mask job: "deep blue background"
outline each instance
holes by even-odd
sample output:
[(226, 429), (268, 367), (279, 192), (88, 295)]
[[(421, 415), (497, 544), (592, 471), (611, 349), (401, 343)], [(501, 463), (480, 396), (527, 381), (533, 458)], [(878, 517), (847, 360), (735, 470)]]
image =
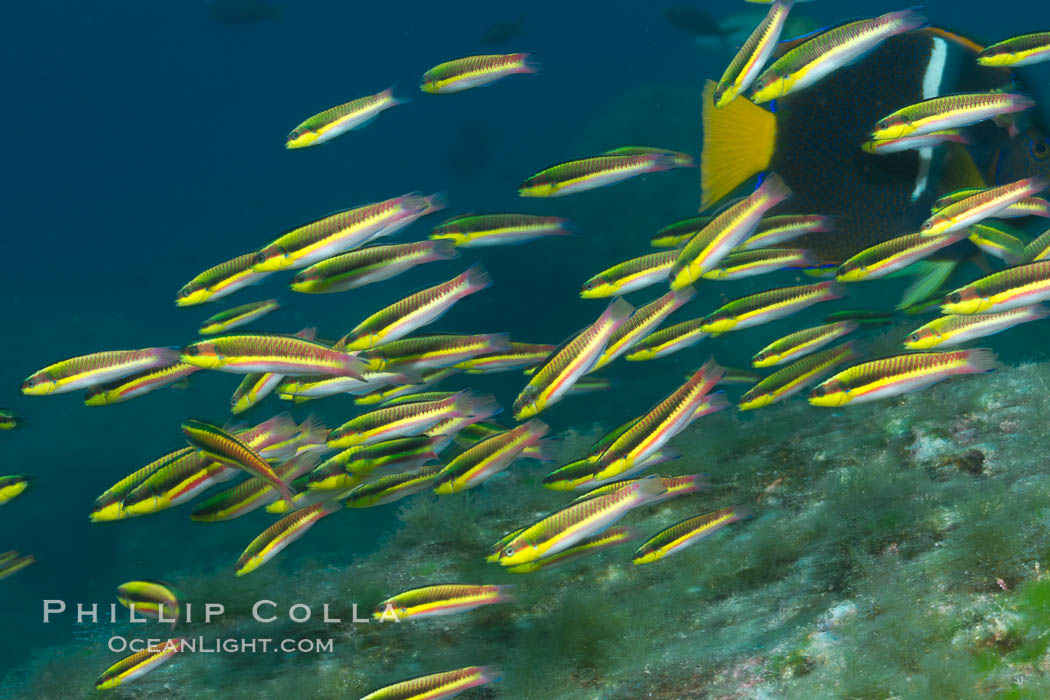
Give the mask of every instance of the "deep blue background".
[[(66, 357), (102, 350), (189, 342), (201, 320), (226, 304), (180, 310), (172, 304), (176, 289), (202, 269), (265, 244), (285, 229), (335, 210), (412, 191), (448, 191), (452, 212), (512, 210), (559, 214), (562, 200), (520, 201), (514, 192), (521, 179), (555, 162), (585, 155), (577, 149), (589, 124), (606, 114), (617, 97), (635, 87), (655, 83), (693, 90), (720, 73), (729, 55), (700, 45), (665, 21), (660, 7), (627, 1), (499, 3), (360, 3), (300, 0), (275, 19), (249, 25), (218, 24), (198, 2), (21, 3), (6, 7), (0, 33), (3, 73), (0, 214), (4, 259), (0, 404), (28, 417), (24, 429), (0, 435), (0, 473), (29, 472), (40, 477), (33, 491), (0, 511), (0, 548), (35, 553), (41, 563), (0, 584), (6, 634), (0, 637), (0, 662), (14, 668), (41, 644), (64, 642), (70, 629), (39, 625), (40, 598), (109, 602), (116, 585), (131, 578), (228, 567), (266, 518), (208, 527), (187, 522), (185, 508), (131, 521), (89, 526), (86, 517), (95, 496), (119, 478), (179, 444), (178, 422), (191, 415), (222, 422), (237, 378), (199, 374), (188, 392), (166, 391), (113, 408), (84, 408), (78, 393), (48, 398), (21, 397), (17, 386), (32, 370)], [(440, 327), (464, 332), (511, 331), (520, 340), (554, 343), (595, 317), (603, 304), (576, 299), (580, 281), (610, 264), (643, 252), (651, 231), (689, 212), (638, 200), (637, 207), (652, 207), (652, 227), (637, 233), (628, 255), (594, 253), (631, 232), (583, 229), (579, 237), (484, 254), (497, 285), (449, 314)], [(479, 256), (466, 254), (464, 260), (422, 268), (408, 280), (345, 295), (310, 297), (284, 292), (287, 275), (230, 299), (239, 303), (280, 293), (290, 304), (263, 324), (267, 330), (291, 332), (310, 322), (332, 337), (405, 291), (449, 278)], [(488, 25), (526, 15), (523, 33), (495, 51), (534, 51), (546, 66), (541, 76), (514, 76), (493, 87), (451, 96), (425, 96), (415, 88), (421, 73), (438, 62), (488, 50), (476, 41)], [(319, 148), (286, 152), (282, 138), (292, 127), (316, 111), (393, 84), (414, 102), (383, 114), (374, 124)], [(926, 8), (936, 23), (984, 39), (1025, 32), (1049, 18), (1042, 2), (1011, 2), (1007, 11), (989, 3), (941, 1)], [(594, 420), (625, 419), (669, 390), (667, 381), (631, 385), (640, 395), (625, 408), (594, 399), (550, 416), (558, 431), (593, 410)], [(449, 173), (448, 158), (468, 121), (484, 124), (489, 163), (471, 177)], [(900, 8), (881, 2), (844, 3), (823, 0), (795, 9), (824, 23)], [(342, 553), (367, 550), (390, 515), (361, 516), (368, 524)], [(632, 184), (582, 196), (597, 210), (630, 196)], [(335, 400), (322, 411), (333, 426), (349, 415), (349, 402)], [(717, 16), (755, 9), (742, 3), (721, 2), (710, 12)], [(250, 417), (260, 420), (282, 407), (273, 401)], [(423, 222), (402, 237), (420, 238), (432, 222)], [(1050, 71), (1042, 67), (1028, 74), (1044, 84)], [(677, 377), (690, 363), (685, 363), (662, 374)], [(666, 178), (696, 178), (682, 171)]]

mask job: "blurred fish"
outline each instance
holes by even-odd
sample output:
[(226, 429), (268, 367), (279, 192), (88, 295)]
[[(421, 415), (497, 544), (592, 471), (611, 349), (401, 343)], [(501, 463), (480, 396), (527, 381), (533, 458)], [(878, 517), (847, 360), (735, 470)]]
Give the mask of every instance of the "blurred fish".
[(466, 392), (459, 392), (453, 396), (439, 401), (419, 402), (379, 409), (357, 416), (332, 431), (327, 444), (334, 448), (345, 448), (363, 444), (370, 444), (394, 438), (420, 435), (439, 422), (448, 418), (469, 416), (485, 410), (495, 401), (490, 395), (476, 396)]
[(122, 378), (140, 372), (174, 364), (179, 358), (177, 349), (166, 347), (100, 352), (68, 359), (48, 366), (34, 373), (23, 382), (21, 388), (23, 395), (44, 395), (70, 392)]
[(731, 301), (705, 317), (701, 326), (702, 331), (710, 333), (720, 333), (747, 328), (787, 316), (797, 312), (814, 304), (838, 299), (844, 296), (842, 286), (834, 282), (823, 282), (815, 284), (780, 288), (757, 293)]
[(700, 329), (704, 319), (693, 319), (656, 331), (638, 342), (626, 356), (626, 361), (644, 361), (666, 356), (696, 344), (710, 334)]
[(296, 292), (313, 294), (332, 293), (345, 291), (392, 278), (420, 264), (436, 261), (453, 259), (459, 256), (451, 242), (441, 241), (429, 242), (425, 241), (416, 243), (374, 246), (354, 251), (323, 260), (297, 273), (291, 283), (291, 289)]
[(455, 175), (462, 177), (469, 177), (485, 167), (489, 161), (488, 136), (483, 124), (475, 121), (469, 121), (462, 126), (458, 141), (454, 143), (446, 158), (448, 169)]
[(176, 306), (187, 306), (216, 301), (240, 289), (257, 283), (270, 274), (269, 272), (256, 271), (253, 267), (256, 257), (256, 253), (247, 253), (208, 269), (198, 275), (180, 289), (176, 297)]
[(441, 465), (425, 465), (417, 470), (385, 476), (354, 488), (346, 497), (345, 505), (349, 508), (367, 508), (388, 504), (428, 489), (432, 487), (442, 469)]
[(333, 348), (300, 337), (265, 334), (242, 334), (217, 337), (211, 340), (199, 341), (184, 347), (179, 359), (183, 362), (202, 368), (240, 374), (264, 373), (271, 372), (291, 376), (323, 374), (352, 377), (360, 380), (367, 363), (357, 357), (343, 352), (343, 348), (337, 345)]
[(168, 661), (173, 656), (182, 650), (184, 638), (173, 638), (161, 643), (156, 640), (150, 640), (146, 648), (119, 661), (108, 668), (99, 676), (95, 683), (95, 690), (106, 690), (127, 684), (147, 674)]
[(522, 30), (525, 20), (525, 16), (521, 15), (516, 20), (505, 22), (501, 22), (490, 25), (482, 34), (479, 39), (480, 44), (486, 46), (494, 46), (502, 44), (517, 36)]
[(808, 251), (800, 249), (762, 248), (754, 250), (746, 250), (738, 252), (731, 252), (714, 268), (702, 274), (701, 279), (719, 280), (724, 281), (741, 279), (789, 268), (807, 268), (817, 265), (818, 261)]
[(947, 296), (941, 307), (942, 312), (948, 314), (972, 314), (1004, 311), (1036, 303), (1050, 299), (1050, 261), (1041, 261), (1021, 265), (992, 273), (952, 292)]
[(857, 61), (871, 53), (881, 44), (892, 37), (928, 26), (928, 19), (913, 8), (890, 13), (874, 18), (847, 23), (820, 33), (788, 51), (757, 77), (751, 97), (753, 103), (760, 104), (808, 88), (844, 66)]
[(439, 700), (452, 697), (472, 688), (499, 681), (502, 677), (502, 671), (492, 666), (473, 666), (465, 668), (422, 676), (381, 688), (361, 698), (360, 700)]
[(254, 23), (279, 16), (281, 11), (279, 7), (271, 4), (265, 0), (211, 0), (208, 5), (210, 16), (218, 22), (228, 24), (245, 24)]
[(759, 223), (754, 233), (736, 248), (738, 252), (766, 248), (780, 244), (811, 233), (825, 233), (831, 231), (831, 222), (829, 217), (817, 215), (778, 215), (763, 218)]
[(644, 153), (639, 155), (602, 155), (561, 163), (550, 167), (526, 179), (518, 189), (519, 197), (558, 197), (610, 185), (645, 174), (675, 169), (681, 167), (676, 156), (665, 153)]
[(6, 409), (0, 409), (0, 430), (12, 430), (17, 427), (23, 422), (21, 417), (13, 411)]
[(988, 218), (994, 217), (1000, 212), (1046, 189), (1050, 184), (1050, 180), (1040, 177), (1032, 177), (998, 187), (985, 189), (975, 194), (952, 203), (937, 211), (922, 224), (921, 231), (923, 236), (931, 237), (958, 231)]
[(504, 350), (477, 356), (459, 363), (455, 367), (469, 374), (488, 374), (529, 368), (539, 365), (557, 348), (553, 345), (510, 342), (509, 347)]
[(1050, 228), (1046, 231), (1026, 245), (1024, 253), (1024, 260), (1034, 262), (1045, 260), (1050, 258)]
[(513, 601), (513, 586), (454, 584), (443, 584), (412, 589), (384, 600), (377, 605), (373, 614), (374, 619), (381, 620), (392, 612), (400, 621), (408, 618), (417, 619), (462, 613), (483, 606)]
[(163, 622), (172, 622), (173, 628), (180, 616), (180, 603), (181, 593), (169, 584), (154, 580), (133, 580), (120, 585), (117, 589), (117, 600), (123, 605), (136, 613), (157, 619)]
[(339, 503), (327, 502), (320, 502), (286, 515), (264, 531), (252, 541), (238, 559), (235, 568), (235, 575), (239, 577), (248, 574), (271, 559), (290, 544), (304, 536), (319, 520), (341, 509)]
[(804, 329), (789, 334), (769, 344), (752, 357), (752, 367), (766, 367), (784, 364), (816, 351), (859, 328), (860, 324), (852, 320), (844, 320)]
[(760, 220), (768, 211), (788, 198), (792, 192), (778, 175), (772, 173), (753, 193), (741, 201), (729, 206), (691, 239), (681, 249), (670, 271), (671, 287), (677, 289), (693, 284), (705, 273), (715, 268), (730, 251), (750, 236), (756, 229)]
[(430, 235), (431, 239), (449, 239), (459, 248), (471, 248), (501, 245), (515, 245), (547, 236), (562, 236), (571, 235), (571, 229), (565, 225), (569, 222), (565, 218), (522, 214), (494, 214), (480, 215), (468, 214), (446, 220), (433, 229)]
[(830, 349), (822, 350), (801, 358), (759, 381), (741, 397), (738, 406), (740, 411), (755, 410), (786, 399), (796, 394), (828, 374), (839, 366), (857, 357), (852, 343), (848, 342)]
[(660, 499), (667, 490), (656, 476), (638, 480), (635, 484), (608, 494), (570, 505), (525, 528), (500, 550), (498, 562), (505, 567), (528, 563), (555, 554), (575, 545), (584, 539), (597, 534), (609, 527), (633, 509)]
[(36, 477), (28, 475), (18, 474), (16, 475), (0, 476), (0, 506), (5, 505), (25, 491)]
[(561, 400), (576, 381), (592, 369), (615, 331), (628, 320), (635, 308), (621, 298), (613, 301), (593, 324), (582, 330), (557, 350), (551, 353), (545, 362), (536, 369), (527, 385), (518, 395), (513, 405), (514, 420), (528, 418), (541, 412)]
[(546, 435), (550, 427), (542, 421), (533, 419), (511, 430), (497, 434), (482, 441), (469, 448), (448, 463), (439, 474), (434, 491), (438, 494), (453, 494), (473, 488), (500, 471), (507, 468), (517, 459), (522, 456), (525, 449), (534, 445)]
[(903, 354), (863, 363), (839, 372), (816, 387), (809, 396), (809, 404), (816, 406), (836, 407), (851, 403), (860, 403), (890, 397), (925, 388), (956, 375), (983, 373), (996, 369), (999, 365), (993, 352), (984, 348), (959, 351)]
[(969, 240), (984, 252), (1003, 260), (1009, 265), (1014, 265), (1026, 260), (1025, 245), (1022, 238), (1014, 233), (1019, 231), (996, 220), (990, 219), (971, 226), (967, 230)]
[(581, 298), (599, 298), (623, 295), (662, 282), (669, 277), (671, 269), (679, 255), (678, 250), (654, 253), (628, 260), (613, 266), (593, 276), (584, 283), (580, 294)]
[(648, 155), (665, 154), (673, 157), (677, 166), (681, 168), (692, 168), (697, 167), (695, 158), (687, 153), (655, 147), (645, 146), (621, 146), (606, 151), (601, 155)]
[[(662, 477), (661, 482), (666, 490), (661, 500), (666, 500), (679, 496), (698, 492), (706, 488), (710, 488), (710, 483), (706, 480), (705, 475), (692, 474), (674, 477)], [(617, 481), (589, 490), (574, 499), (574, 503), (590, 499), (627, 488), (636, 483), (639, 479), (626, 479)]]
[(327, 472), (337, 466), (348, 476), (360, 478), (372, 478), (416, 470), (428, 462), (437, 460), (436, 448), (442, 437), (421, 436), (403, 437), (348, 448), (331, 457), (314, 471), (318, 478), (311, 477), (307, 484), (307, 488), (319, 488), (320, 475)]
[(291, 230), (278, 238), (255, 254), (252, 269), (259, 272), (273, 271), (306, 267), (322, 260), (358, 247), (377, 238), (390, 235), (406, 222), (444, 206), (436, 196), (424, 197), (415, 192), (380, 202), (344, 210)]
[(660, 532), (642, 544), (635, 553), (632, 560), (634, 564), (641, 565), (654, 562), (679, 551), (711, 535), (730, 524), (750, 516), (750, 510), (744, 506), (733, 506), (709, 513), (688, 518)]
[(710, 223), (715, 217), (706, 215), (691, 217), (677, 221), (662, 228), (650, 239), (650, 246), (656, 248), (677, 248), (692, 238)]
[(420, 88), (423, 92), (434, 94), (449, 94), (489, 84), (511, 75), (537, 73), (540, 69), (539, 63), (527, 53), (501, 54), (471, 56), (442, 63), (426, 71), (421, 79)]
[(256, 451), (231, 434), (214, 425), (199, 420), (187, 420), (182, 425), (182, 430), (189, 444), (208, 459), (226, 466), (244, 470), (250, 475), (259, 477), (278, 490), (281, 495), (286, 501), (291, 502), (293, 495), (286, 481), (280, 478), (269, 463)]
[(459, 301), (490, 286), (493, 282), (487, 271), (479, 262), (463, 273), (448, 281), (413, 294), (371, 315), (359, 324), (340, 341), (349, 350), (365, 350), (403, 338), (414, 331), (439, 319)]
[(21, 555), (16, 551), (13, 550), (0, 554), (0, 581), (12, 576), (23, 569), (33, 564), (37, 561), (33, 555)]
[[(190, 519), (199, 522), (217, 522), (235, 519), (275, 502), (281, 498), (280, 493), (261, 477), (252, 476), (237, 485), (214, 494), (196, 504), (190, 514)], [(317, 459), (314, 455), (294, 457), (274, 467), (275, 474), (284, 482), (291, 483), (316, 466)]]
[[(424, 393), (429, 389), (448, 378), (459, 373), (460, 369), (452, 367), (446, 367), (421, 371), (418, 381), (399, 386), (373, 391), (355, 398), (354, 403), (360, 405), (369, 405), (378, 404), (386, 406), (398, 405), (402, 403), (410, 403), (414, 401), (413, 396)], [(405, 377), (414, 376), (406, 373)]]
[(954, 143), (966, 145), (970, 144), (969, 139), (957, 129), (947, 129), (940, 131), (935, 131), (927, 134), (915, 135), (910, 135), (894, 139), (876, 140), (870, 140), (862, 144), (862, 148), (866, 153), (885, 155), (912, 150), (918, 150), (935, 147), (947, 143)]
[(670, 291), (656, 300), (637, 309), (626, 322), (619, 326), (609, 339), (605, 349), (589, 372), (593, 372), (607, 365), (628, 351), (660, 325), (675, 311), (695, 297), (695, 290), (691, 288)]
[(410, 101), (394, 98), (392, 87), (377, 94), (359, 98), (326, 110), (309, 118), (298, 125), (286, 138), (286, 149), (296, 149), (316, 145), (326, 142), (348, 131), (361, 128), (372, 122), (382, 111)]
[(1050, 32), (1040, 32), (1010, 38), (991, 45), (982, 50), (978, 55), (977, 61), (981, 66), (1002, 67), (1019, 67), (1050, 60)]
[(546, 568), (563, 564), (596, 554), (610, 548), (636, 539), (637, 533), (634, 529), (626, 527), (612, 527), (597, 535), (580, 540), (576, 545), (552, 555), (526, 563), (510, 566), (505, 569), (507, 573), (519, 574), (532, 573)]
[(199, 367), (176, 361), (169, 365), (147, 370), (121, 379), (88, 388), (84, 401), (85, 405), (92, 406), (110, 405), (124, 402), (178, 382), (198, 371)]
[(280, 308), (280, 304), (275, 298), (263, 301), (246, 304), (229, 309), (209, 317), (203, 324), (199, 330), (199, 335), (212, 335), (222, 333), (247, 324)]
[[(1050, 201), (1037, 197), (1024, 197), (994, 214), (998, 219), (1034, 216), (1050, 218)], [(950, 205), (980, 193), (987, 188), (964, 188), (944, 195), (935, 200), (931, 208), (931, 214), (939, 211)]]
[(942, 316), (920, 327), (907, 336), (904, 342), (905, 347), (912, 350), (952, 346), (998, 333), (1023, 323), (1047, 318), (1050, 314), (1050, 309), (1037, 303), (997, 313), (986, 314), (954, 315)]

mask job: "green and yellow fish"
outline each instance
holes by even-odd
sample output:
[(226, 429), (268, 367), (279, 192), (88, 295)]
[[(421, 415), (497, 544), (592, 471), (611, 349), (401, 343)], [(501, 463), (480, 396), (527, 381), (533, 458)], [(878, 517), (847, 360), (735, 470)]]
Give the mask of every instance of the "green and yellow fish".
[(533, 419), (511, 430), (496, 434), (472, 446), (449, 462), (439, 474), (434, 491), (438, 494), (453, 494), (473, 488), (489, 478), (494, 474), (508, 467), (523, 454), (526, 449), (537, 444), (549, 432), (549, 426), (542, 421)]
[(289, 149), (297, 149), (324, 143), (348, 131), (361, 128), (372, 122), (382, 111), (407, 102), (408, 100), (394, 98), (392, 87), (379, 93), (355, 99), (312, 116), (301, 123), (287, 135), (285, 147)]
[(198, 275), (180, 289), (176, 296), (176, 306), (187, 306), (216, 301), (240, 289), (257, 283), (271, 273), (253, 269), (256, 253), (247, 253), (208, 269)]
[(1019, 67), (1050, 60), (1050, 32), (1038, 32), (1010, 38), (988, 46), (979, 53), (977, 60), (980, 65), (994, 67)]
[(576, 545), (552, 555), (526, 563), (510, 566), (505, 569), (507, 573), (519, 574), (532, 573), (551, 567), (565, 564), (576, 560), (594, 555), (605, 550), (634, 540), (637, 536), (636, 530), (628, 527), (611, 527), (597, 535), (580, 540)]
[(120, 585), (117, 590), (118, 601), (133, 612), (157, 619), (162, 622), (170, 622), (174, 627), (180, 616), (180, 600), (183, 596), (177, 589), (164, 582), (152, 580), (133, 580)]
[(384, 600), (377, 605), (373, 614), (374, 619), (381, 620), (392, 612), (400, 620), (411, 618), (416, 619), (457, 614), (478, 608), (483, 606), (513, 601), (513, 586), (457, 584), (441, 584), (412, 589)]
[(441, 465), (425, 465), (416, 471), (403, 472), (379, 478), (371, 482), (357, 486), (346, 497), (345, 505), (349, 508), (368, 508), (390, 503), (431, 488), (442, 469)]
[(515, 245), (531, 241), (542, 237), (571, 235), (573, 231), (565, 218), (522, 214), (487, 214), (483, 215), (467, 214), (446, 220), (433, 229), (429, 235), (432, 240), (449, 240), (458, 248), (475, 248), (504, 245)]
[(280, 308), (280, 304), (276, 298), (264, 301), (255, 302), (235, 307), (216, 314), (208, 318), (198, 331), (200, 335), (213, 335), (226, 332), (233, 329), (247, 324)]
[(1042, 305), (1034, 304), (996, 313), (949, 315), (938, 318), (920, 327), (907, 336), (904, 342), (905, 347), (914, 350), (953, 346), (979, 338), (992, 335), (1026, 322), (1041, 320), (1050, 316), (1050, 309)]
[(127, 684), (147, 674), (168, 661), (173, 656), (181, 651), (185, 638), (173, 638), (159, 644), (155, 640), (151, 640), (148, 647), (119, 661), (104, 671), (97, 679), (95, 685), (96, 690), (106, 690)]
[(199, 371), (199, 367), (176, 361), (169, 365), (147, 370), (127, 377), (103, 384), (90, 387), (85, 394), (84, 405), (93, 406), (111, 405), (125, 402), (164, 387), (172, 385)]
[(15, 574), (25, 568), (36, 563), (37, 561), (33, 555), (21, 555), (16, 551), (13, 550), (0, 554), (0, 580), (5, 579)]
[(529, 54), (525, 53), (501, 54), (471, 56), (442, 63), (426, 71), (421, 79), (420, 90), (430, 94), (450, 94), (492, 83), (510, 75), (538, 73), (540, 68), (539, 63)]
[(492, 666), (473, 666), (465, 668), (422, 676), (384, 687), (361, 698), (360, 700), (439, 700), (453, 697), (469, 689), (499, 681), (502, 677), (502, 671)]
[(169, 367), (178, 361), (178, 349), (166, 347), (100, 352), (64, 360), (48, 366), (34, 373), (23, 382), (21, 388), (23, 395), (44, 395), (70, 392), (87, 388), (160, 367)]
[(743, 506), (734, 506), (686, 519), (658, 533), (641, 545), (635, 553), (632, 560), (636, 566), (651, 563), (677, 552), (713, 534), (726, 526), (750, 516), (750, 510)]
[(633, 155), (603, 155), (565, 162), (545, 169), (525, 180), (519, 187), (519, 197), (559, 197), (610, 185), (645, 174), (675, 169), (681, 167), (675, 155), (667, 153), (644, 153)]
[(22, 424), (22, 418), (16, 413), (8, 409), (0, 409), (0, 430), (12, 430)]
[(341, 509), (338, 503), (325, 501), (294, 511), (282, 518), (265, 530), (251, 542), (239, 558), (235, 566), (235, 575), (239, 577), (248, 574), (270, 560), (290, 544), (304, 536), (319, 520)]
[(795, 361), (761, 380), (741, 397), (738, 406), (740, 411), (754, 410), (789, 398), (829, 373), (839, 366), (857, 357), (851, 342), (836, 347), (816, 352)]
[(0, 477), (0, 506), (5, 505), (23, 493), (31, 484), (36, 478), (30, 475), (18, 474)]
[(457, 258), (459, 254), (452, 243), (447, 241), (424, 241), (414, 243), (371, 246), (322, 260), (298, 272), (293, 278), (290, 286), (293, 291), (311, 294), (325, 294), (345, 291), (392, 278), (420, 264)]

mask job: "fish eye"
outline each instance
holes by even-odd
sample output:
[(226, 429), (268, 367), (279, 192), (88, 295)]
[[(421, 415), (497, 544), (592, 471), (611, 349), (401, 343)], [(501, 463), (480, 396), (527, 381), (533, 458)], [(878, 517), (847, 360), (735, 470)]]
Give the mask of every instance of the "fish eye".
[(883, 120), (879, 122), (876, 125), (878, 129), (883, 130), (888, 129), (890, 125), (888, 121), (887, 120)]
[(191, 345), (185, 348), (185, 354), (192, 356), (195, 356), (199, 354), (199, 348)]
[(960, 303), (962, 300), (962, 295), (957, 292), (951, 294), (948, 298), (949, 302), (954, 303)]
[(289, 133), (288, 138), (289, 140), (293, 140), (297, 138), (301, 135), (299, 131), (297, 130), (293, 130), (293, 131)]
[(515, 551), (514, 547), (510, 546), (512, 547), (506, 547), (503, 551), (504, 556), (508, 557), (512, 556), (515, 552)]
[(31, 388), (34, 387), (37, 383), (37, 379), (31, 377), (31, 378), (25, 380), (24, 384), (27, 388)]
[(1038, 141), (1033, 144), (1032, 149), (1033, 155), (1039, 159), (1046, 159), (1050, 153), (1050, 145), (1045, 141)]
[(824, 387), (818, 387), (813, 391), (813, 395), (817, 397), (821, 397), (825, 395), (826, 391)]
[(933, 225), (932, 221), (926, 221), (922, 226), (923, 231), (924, 230), (928, 230), (932, 229)]
[(921, 339), (918, 333), (913, 333), (915, 334), (910, 335), (908, 339), (911, 342), (917, 342)]

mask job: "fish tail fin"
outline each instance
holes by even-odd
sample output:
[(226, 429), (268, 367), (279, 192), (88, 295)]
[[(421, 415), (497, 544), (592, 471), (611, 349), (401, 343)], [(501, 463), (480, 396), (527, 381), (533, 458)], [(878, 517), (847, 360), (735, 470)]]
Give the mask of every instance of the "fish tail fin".
[(907, 288), (896, 308), (900, 311), (921, 303), (934, 294), (945, 282), (957, 266), (958, 262), (954, 260), (923, 260), (908, 267), (920, 276)]
[(635, 311), (634, 307), (622, 297), (617, 297), (614, 301), (610, 303), (596, 324), (599, 324), (607, 322), (613, 324), (617, 328), (629, 319)]
[(329, 431), (317, 414), (310, 414), (304, 422), (299, 426), (301, 431), (300, 440), (300, 444), (312, 444), (314, 445), (325, 444)]
[(673, 310), (676, 310), (694, 298), (697, 293), (695, 287), (691, 286), (668, 292), (668, 297), (673, 300)]
[(492, 285), (492, 279), (485, 267), (480, 263), (476, 263), (461, 275), (461, 282), (466, 284), (465, 294), (471, 294), (485, 289)]
[(458, 258), (460, 254), (456, 247), (455, 242), (450, 239), (438, 239), (431, 241), (431, 255), (438, 260), (446, 260)]
[(985, 348), (978, 348), (970, 350), (963, 351), (966, 355), (966, 363), (971, 373), (984, 373), (1003, 368), (996, 355), (991, 349)]
[(765, 179), (759, 188), (770, 201), (769, 209), (790, 197), (791, 191), (781, 177), (775, 173), (771, 173)]
[(537, 442), (549, 432), (550, 426), (542, 420), (534, 419), (523, 425), (525, 432), (530, 436), (530, 444)]
[(522, 455), (528, 458), (543, 462), (553, 462), (557, 460), (549, 452), (558, 444), (556, 440), (550, 439), (541, 439), (529, 446)]
[(730, 522), (735, 522), (752, 517), (754, 513), (753, 509), (747, 505), (738, 505), (731, 507), (732, 513), (733, 513)]
[(706, 210), (729, 194), (749, 178), (767, 169), (774, 153), (777, 128), (775, 115), (745, 99), (734, 100), (722, 109), (715, 108), (713, 96), (716, 85), (713, 81), (707, 81), (703, 95), (703, 146), (701, 158), (702, 196), (700, 211)]
[(703, 402), (705, 409), (702, 415), (707, 415), (727, 409), (730, 405), (726, 393), (721, 391), (707, 395)]
[(502, 407), (491, 393), (478, 396), (466, 394), (458, 404), (464, 415), (478, 418), (480, 420), (484, 420), (493, 416), (502, 411)]
[(930, 25), (930, 19), (923, 14), (924, 6), (918, 5), (889, 14), (900, 21), (907, 28), (903, 31), (913, 31), (925, 28)]
[(518, 54), (525, 72), (530, 73), (537, 73), (542, 72), (543, 68), (542, 62), (532, 54), (523, 53)]
[(639, 505), (644, 505), (651, 502), (661, 500), (666, 493), (667, 489), (663, 484), (660, 475), (650, 475), (639, 479), (638, 492), (640, 500)]
[(286, 512), (291, 512), (298, 509), (298, 507), (295, 503), (294, 498), (294, 494), (289, 486), (285, 481), (278, 479), (277, 481), (279, 493), (280, 493), (282, 500), (286, 502), (289, 510)]
[(513, 584), (503, 584), (497, 586), (499, 602), (514, 602), (517, 586)]
[(401, 94), (395, 94), (399, 87), (397, 82), (389, 87), (380, 94), (384, 97), (390, 99), (394, 106), (405, 104), (412, 102), (413, 98), (407, 95)]
[(712, 354), (705, 362), (702, 366), (693, 376), (690, 381), (698, 380), (707, 383), (712, 387), (718, 383), (724, 377), (726, 372), (725, 368), (719, 365)]
[(441, 192), (437, 192), (422, 198), (426, 205), (424, 215), (429, 214), (444, 209), (449, 205), (447, 193), (443, 191)]

